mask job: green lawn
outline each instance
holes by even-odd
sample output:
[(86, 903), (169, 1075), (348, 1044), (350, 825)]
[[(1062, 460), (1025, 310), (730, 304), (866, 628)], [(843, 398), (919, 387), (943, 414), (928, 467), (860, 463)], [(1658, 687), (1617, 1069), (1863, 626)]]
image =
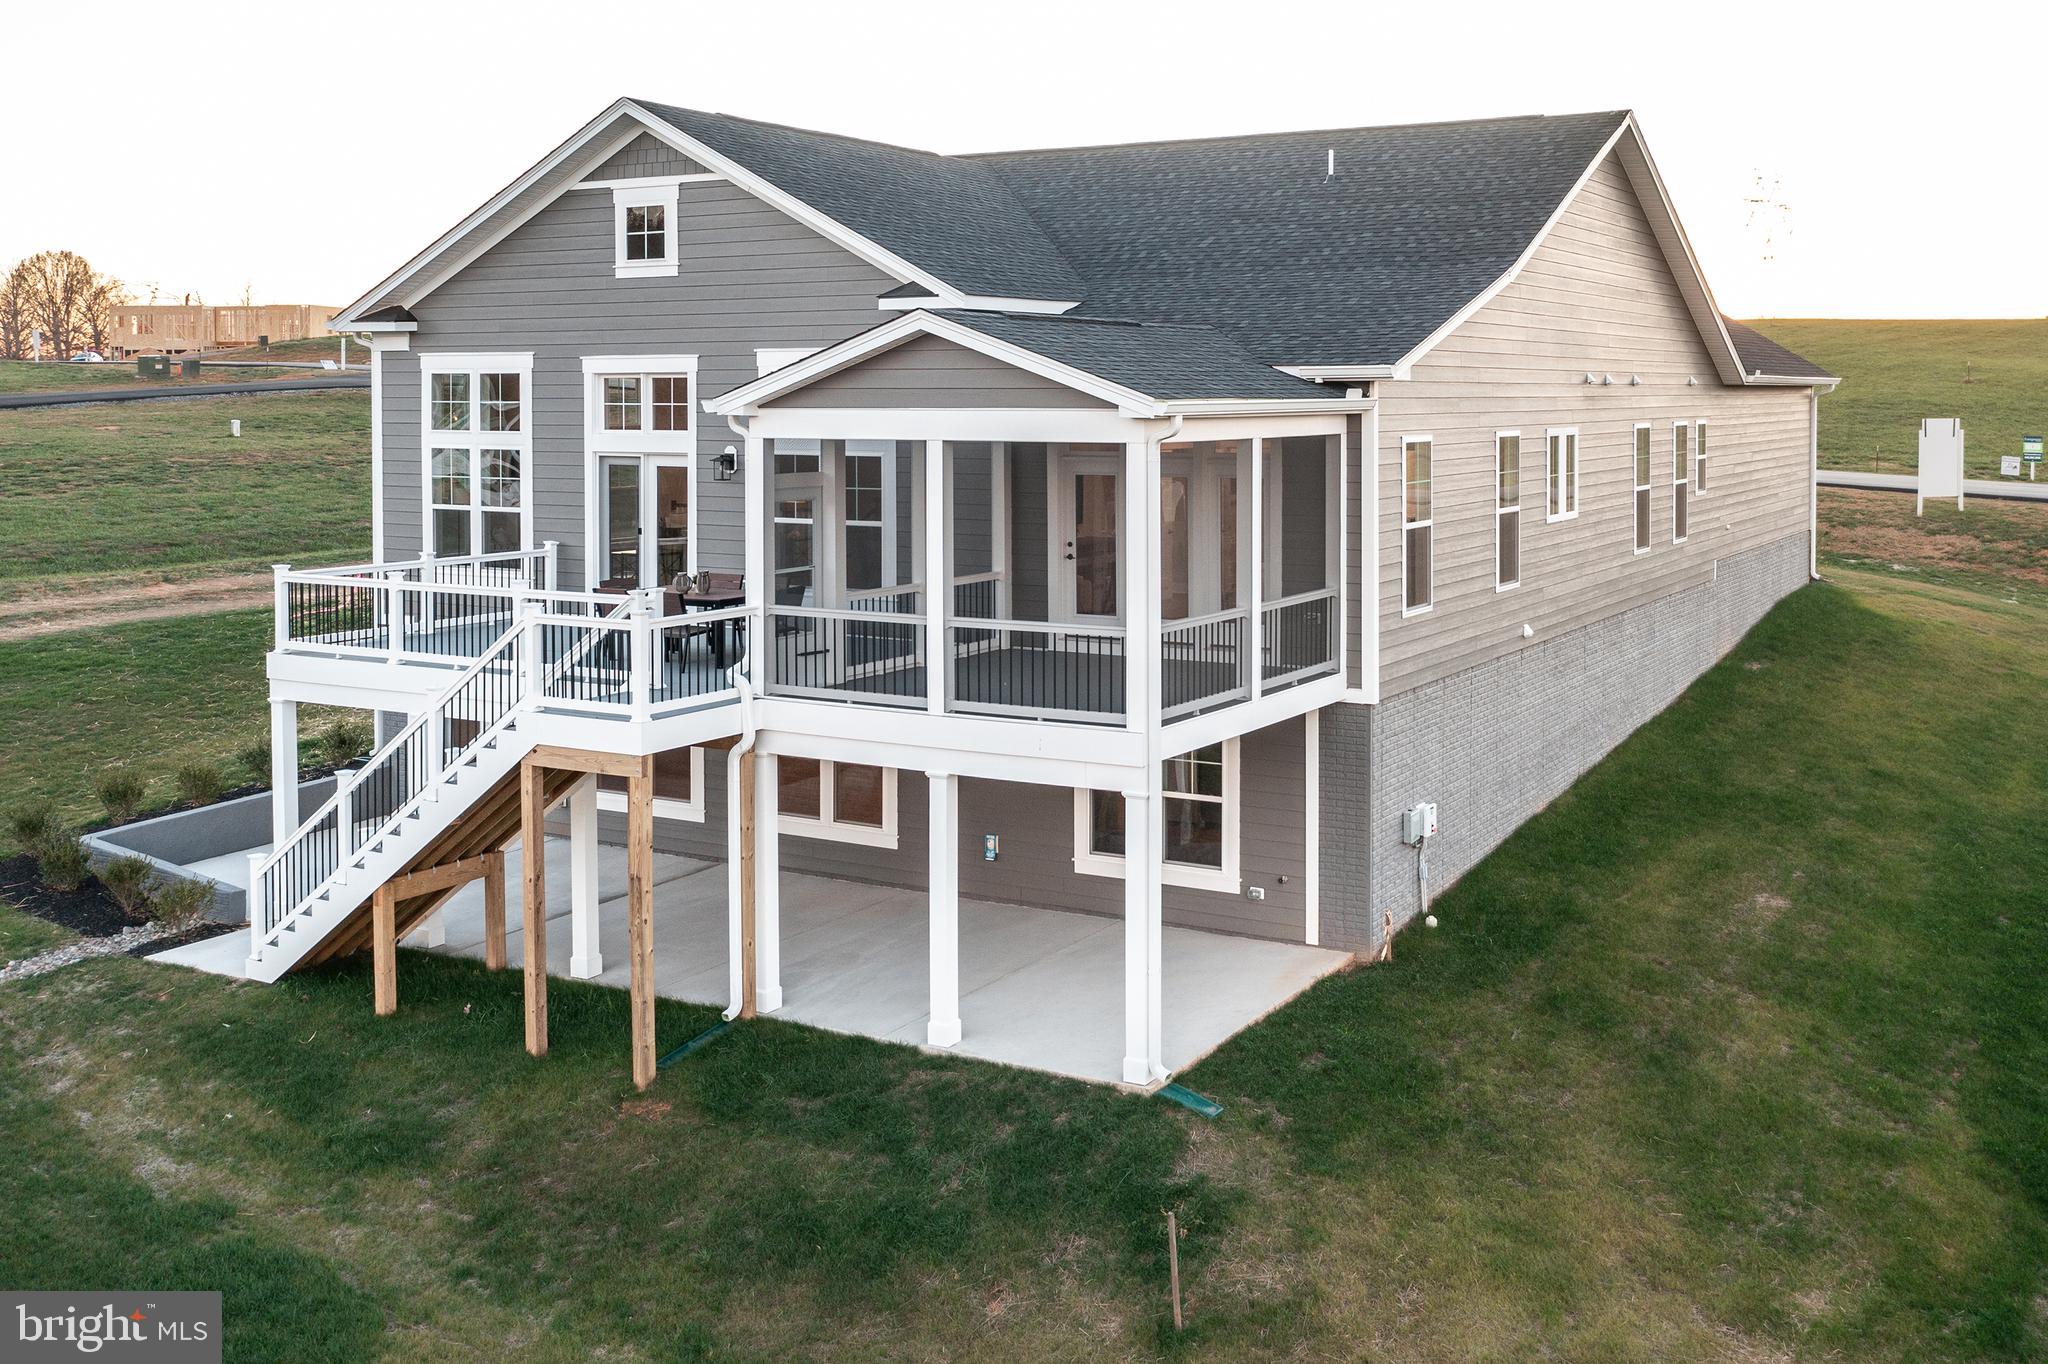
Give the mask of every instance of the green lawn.
[(1999, 456), (2020, 454), (2022, 434), (2048, 435), (2048, 320), (1987, 321), (1764, 319), (1749, 324), (1844, 379), (1840, 388), (1820, 401), (1820, 456), (1824, 467), (1912, 472), (1917, 466), (1918, 424), (1923, 417), (1961, 417), (1966, 425), (1966, 466), (1971, 477), (1997, 477)]
[[(295, 370), (205, 366), (195, 378), (187, 379), (178, 374), (177, 357), (172, 357), (172, 374), (166, 378), (145, 378), (138, 374), (135, 360), (109, 361), (98, 365), (47, 363), (0, 360), (0, 394), (29, 393), (95, 389), (148, 388), (263, 381), (317, 376), (311, 370)], [(331, 338), (320, 342), (318, 351), (295, 349), (303, 343), (284, 343), (267, 353), (253, 350), (220, 357), (238, 359), (338, 359), (339, 341)], [(369, 352), (351, 345), (351, 366), (367, 362)]]
[(1952, 503), (1932, 502), (1917, 516), (1913, 497), (1887, 492), (1822, 487), (1819, 491), (1820, 551), (1824, 561), (1837, 566), (1911, 575), (1928, 580), (1954, 582), (2036, 602), (2048, 602), (2048, 504), (1971, 498), (1960, 512)]
[(219, 761), (232, 783), (268, 779), (237, 762), (238, 751), (268, 734), (268, 713), (263, 658), (273, 626), (268, 611), (241, 611), (85, 629), (0, 645), (0, 713), (8, 717), (6, 741), (0, 744), (0, 811), (43, 798), (55, 801), (65, 820), (75, 823), (102, 817), (93, 789), (96, 776), (110, 766), (141, 770), (149, 782), (148, 805), (169, 806), (177, 796), (170, 776), (184, 761)]
[(69, 932), (44, 920), (33, 917), (4, 903), (0, 903), (0, 965), (29, 957), (70, 940), (72, 936)]
[[(2031, 712), (2048, 680), (2048, 611), (1945, 585), (1846, 575), (1785, 602), (1728, 660), (1440, 899), (1441, 929), (1404, 934), (1391, 962), (1327, 980), (1183, 1078), (1227, 1105), (1212, 1125), (1166, 1103), (761, 1020), (741, 1026), (632, 1094), (624, 994), (563, 981), (551, 987), (551, 1056), (523, 1056), (518, 974), (407, 952), (397, 1018), (376, 1020), (360, 962), (257, 988), (120, 958), (0, 989), (0, 1281), (26, 1287), (122, 1282), (226, 1290), (228, 1359), (1137, 1358), (2023, 1360), (2048, 1354), (2048, 844), (2037, 832), (2048, 768)], [(1161, 1213), (1181, 1213), (1190, 1330), (1176, 1338), (1166, 1320)], [(665, 1048), (709, 1024), (712, 1010), (661, 1004)]]
[[(350, 392), (227, 396), (94, 407), (0, 413), (0, 524), (0, 595), (71, 575), (156, 574), (258, 569), (274, 561), (317, 562), (369, 554), (368, 394)], [(229, 436), (231, 418), (243, 422), (240, 438)]]

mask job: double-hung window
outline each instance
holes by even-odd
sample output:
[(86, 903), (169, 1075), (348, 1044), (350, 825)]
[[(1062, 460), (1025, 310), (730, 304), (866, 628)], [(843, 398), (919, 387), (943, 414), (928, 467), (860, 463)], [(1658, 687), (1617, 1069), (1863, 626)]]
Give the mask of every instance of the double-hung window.
[(1547, 433), (1547, 469), (1548, 499), (1546, 519), (1553, 522), (1578, 516), (1579, 481), (1577, 429), (1550, 429)]
[(530, 436), (526, 403), (531, 381), (531, 355), (443, 355), (421, 356), (425, 394), (424, 431), (426, 506), (424, 544), (436, 556), (451, 557), (519, 551), (530, 544), (527, 488)]
[(1634, 512), (1634, 551), (1639, 554), (1651, 549), (1651, 501), (1652, 429), (1650, 423), (1636, 423), (1633, 429), (1632, 473)]
[(1690, 460), (1688, 424), (1681, 421), (1673, 424), (1673, 473), (1674, 477), (1672, 498), (1673, 514), (1672, 543), (1682, 543), (1688, 536), (1688, 522), (1689, 466)]
[[(1240, 807), (1238, 784), (1239, 740), (1232, 738), (1168, 759), (1162, 765), (1162, 880), (1169, 885), (1234, 893), (1239, 889), (1238, 827)], [(1119, 791), (1076, 790), (1076, 871), (1085, 874), (1122, 877), (1126, 847), (1125, 798)]]
[(1496, 434), (1496, 589), (1505, 590), (1518, 585), (1520, 572), (1521, 536), (1520, 519), (1520, 437), (1518, 432), (1501, 432)]
[(1403, 615), (1428, 611), (1433, 600), (1432, 436), (1410, 436), (1403, 440), (1402, 481), (1403, 551)]
[(674, 177), (621, 182), (614, 185), (615, 278), (673, 275), (679, 274), (675, 232), (679, 182)]
[(885, 498), (884, 460), (895, 458), (892, 442), (850, 441), (846, 445), (843, 463), (843, 483), (846, 589), (857, 591), (882, 587), (884, 574)]
[(1694, 470), (1693, 493), (1704, 497), (1708, 491), (1708, 427), (1705, 421), (1697, 421), (1694, 428)]
[(894, 849), (897, 845), (896, 770), (877, 766), (784, 756), (777, 760), (778, 808), (782, 833)]

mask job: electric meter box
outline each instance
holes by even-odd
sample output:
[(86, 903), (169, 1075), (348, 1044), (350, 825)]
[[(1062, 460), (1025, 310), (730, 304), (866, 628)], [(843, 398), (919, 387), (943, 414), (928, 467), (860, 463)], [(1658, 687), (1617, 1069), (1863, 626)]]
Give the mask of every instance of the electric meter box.
[(1437, 831), (1437, 806), (1433, 803), (1424, 802), (1411, 807), (1403, 813), (1403, 841), (1408, 844), (1419, 844), (1424, 838), (1436, 836)]

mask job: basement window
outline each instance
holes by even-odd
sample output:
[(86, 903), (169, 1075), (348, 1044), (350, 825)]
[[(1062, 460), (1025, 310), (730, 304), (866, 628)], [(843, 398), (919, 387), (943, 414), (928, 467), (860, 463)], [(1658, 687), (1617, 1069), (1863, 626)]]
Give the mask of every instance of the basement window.
[(777, 758), (779, 827), (784, 834), (892, 849), (897, 848), (896, 770), (872, 765), (843, 763), (827, 760), (784, 756)]
[[(653, 812), (656, 817), (701, 822), (705, 819), (704, 800), (704, 750), (700, 747), (688, 747), (656, 752), (653, 766)], [(627, 782), (625, 778), (600, 775), (597, 779), (599, 809), (623, 812), (627, 807)]]
[[(1162, 765), (1162, 882), (1167, 885), (1235, 894), (1239, 889), (1238, 829), (1239, 819), (1239, 740), (1231, 738), (1167, 760)], [(1123, 878), (1126, 843), (1125, 800), (1119, 791), (1075, 790), (1075, 870), (1082, 874)]]

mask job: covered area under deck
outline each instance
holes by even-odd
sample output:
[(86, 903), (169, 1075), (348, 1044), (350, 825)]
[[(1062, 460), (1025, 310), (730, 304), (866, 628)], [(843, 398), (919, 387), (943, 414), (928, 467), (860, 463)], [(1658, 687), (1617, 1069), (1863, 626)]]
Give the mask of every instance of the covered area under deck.
[[(962, 899), (959, 913), (961, 1035), (955, 1053), (1098, 1082), (1121, 1082), (1124, 956), (1122, 923), (1110, 917)], [(785, 872), (781, 885), (783, 1020), (914, 1046), (926, 1043), (930, 1019), (926, 972), (928, 911), (922, 892)], [(1169, 1072), (1181, 1070), (1350, 959), (1348, 953), (1167, 926), (1162, 941), (1165, 974), (1163, 1061)], [(716, 1007), (728, 1004), (728, 882), (723, 863), (659, 853), (654, 857), (653, 950), (655, 994)], [(606, 847), (597, 862), (597, 939), (601, 969), (591, 978), (606, 985), (628, 986), (625, 850)], [(549, 840), (548, 961), (550, 973), (568, 978), (576, 950), (567, 840)], [(479, 884), (459, 893), (443, 910), (443, 951), (481, 959), (485, 953), (484, 890)], [(515, 876), (508, 881), (508, 956), (523, 959), (521, 890)]]

